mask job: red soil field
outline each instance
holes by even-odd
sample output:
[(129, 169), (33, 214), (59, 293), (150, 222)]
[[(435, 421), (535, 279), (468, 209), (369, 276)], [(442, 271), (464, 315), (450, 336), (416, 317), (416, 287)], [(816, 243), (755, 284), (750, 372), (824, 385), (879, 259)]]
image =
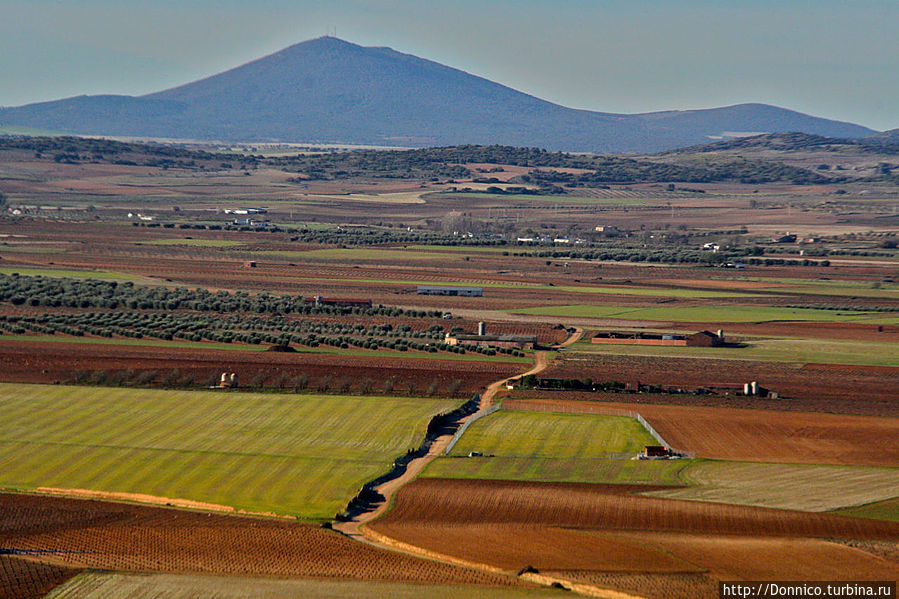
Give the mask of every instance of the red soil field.
[(0, 525), (5, 545), (17, 548), (58, 552), (41, 557), (45, 561), (65, 566), (148, 572), (195, 573), (297, 577), (330, 577), (442, 584), (481, 584), (503, 586), (520, 584), (514, 579), (381, 550), (349, 539), (336, 532), (283, 520), (273, 520), (186, 511), (108, 502), (8, 494), (0, 496)]
[(629, 494), (632, 486), (437, 479), (419, 479), (399, 492), (394, 509), (371, 526), (378, 532), (403, 542), (463, 559), (515, 570), (530, 565), (543, 572), (578, 571), (581, 578), (595, 574), (686, 574), (697, 585), (692, 596), (707, 596), (708, 584), (691, 575), (708, 572), (715, 579), (815, 579), (827, 574), (832, 578), (887, 580), (899, 575), (899, 563), (827, 539), (869, 539), (899, 542), (899, 523), (855, 519), (827, 514), (649, 498)]
[(9, 555), (0, 555), (0, 597), (7, 599), (40, 599), (55, 587), (78, 574), (81, 570), (37, 562), (33, 557), (29, 558), (18, 557)]
[[(772, 404), (763, 400), (751, 400), (761, 407), (780, 406), (774, 409), (791, 411), (797, 406), (804, 411), (875, 415), (899, 417), (899, 397), (895, 382), (899, 376), (899, 368), (862, 366), (834, 367), (827, 365), (807, 365), (799, 369), (787, 364), (750, 361), (603, 355), (597, 355), (585, 360), (560, 359), (555, 361), (543, 375), (549, 377), (591, 379), (595, 381), (607, 381), (616, 380), (629, 383), (653, 384), (691, 389), (709, 386), (739, 388), (746, 382), (753, 381), (776, 392), (785, 399)], [(692, 396), (671, 396), (667, 403), (703, 401)], [(749, 404), (738, 397), (722, 401)]]
[(588, 413), (635, 411), (644, 416), (666, 441), (679, 450), (693, 452), (698, 456), (725, 460), (899, 467), (899, 418), (889, 418), (761, 410), (562, 400), (507, 399), (502, 406), (511, 409)]
[(280, 379), (289, 387), (293, 378), (303, 373), (309, 377), (309, 390), (315, 390), (319, 381), (329, 377), (332, 391), (345, 379), (352, 383), (351, 391), (360, 391), (364, 380), (372, 383), (371, 391), (380, 392), (389, 378), (395, 382), (395, 392), (408, 392), (410, 383), (414, 393), (424, 393), (434, 381), (438, 383), (437, 393), (447, 392), (456, 381), (462, 381), (457, 394), (471, 394), (494, 381), (523, 371), (527, 365), (513, 363), (379, 357), (292, 353), (148, 347), (49, 342), (23, 342), (0, 338), (0, 370), (3, 380), (9, 382), (70, 382), (81, 372), (105, 371), (110, 378), (118, 371), (156, 372), (160, 381), (177, 369), (184, 385), (188, 377), (192, 386), (204, 386), (223, 371), (238, 373), (244, 386), (257, 381), (270, 385)]

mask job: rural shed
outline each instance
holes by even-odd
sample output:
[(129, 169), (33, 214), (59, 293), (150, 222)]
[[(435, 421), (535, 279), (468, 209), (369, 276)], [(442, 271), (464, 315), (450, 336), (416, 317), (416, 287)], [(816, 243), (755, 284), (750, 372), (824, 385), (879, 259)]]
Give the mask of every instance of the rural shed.
[(477, 287), (436, 286), (429, 286), (419, 285), (417, 288), (417, 293), (423, 295), (465, 296), (475, 297), (479, 297), (483, 296), (483, 288)]

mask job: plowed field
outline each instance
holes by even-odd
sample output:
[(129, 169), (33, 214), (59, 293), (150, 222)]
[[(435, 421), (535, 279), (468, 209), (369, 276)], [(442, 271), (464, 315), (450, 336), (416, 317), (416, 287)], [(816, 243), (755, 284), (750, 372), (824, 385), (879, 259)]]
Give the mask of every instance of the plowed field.
[(697, 456), (728, 460), (792, 463), (886, 466), (899, 466), (899, 418), (888, 418), (759, 410), (597, 402), (529, 400), (506, 400), (503, 406), (512, 409), (544, 409), (556, 411), (621, 413), (619, 411), (637, 411), (646, 418), (666, 441), (678, 449), (695, 452)]
[(484, 584), (502, 586), (517, 584), (513, 579), (380, 550), (351, 540), (335, 532), (287, 521), (259, 519), (94, 501), (0, 494), (0, 524), (4, 545), (24, 549), (55, 552), (42, 558), (64, 566), (151, 572), (198, 573), (287, 577), (304, 576), (383, 580), (438, 584)]
[(43, 596), (55, 587), (77, 574), (79, 570), (35, 561), (31, 558), (26, 558), (7, 555), (0, 555), (0, 597), (7, 599), (37, 599)]
[[(515, 570), (529, 564), (542, 571), (579, 571), (582, 577), (590, 573), (651, 574), (699, 574), (706, 572), (719, 579), (812, 579), (830, 576), (849, 579), (892, 579), (899, 573), (899, 565), (855, 548), (824, 539), (866, 539), (899, 542), (899, 524), (785, 510), (658, 499), (629, 495), (635, 487), (554, 483), (526, 483), (421, 479), (399, 492), (395, 509), (372, 526), (378, 532), (411, 544), (464, 559)], [(701, 579), (690, 576), (696, 587), (694, 596), (704, 596), (707, 586)]]
[[(800, 368), (782, 363), (756, 362), (737, 360), (724, 360), (603, 355), (570, 354), (557, 361), (542, 375), (548, 377), (591, 379), (595, 381), (609, 381), (614, 380), (630, 383), (654, 384), (691, 389), (712, 386), (742, 387), (744, 383), (754, 381), (802, 405), (801, 410), (810, 411), (891, 416), (899, 416), (899, 396), (894, 382), (899, 374), (899, 368), (862, 366), (836, 366), (808, 364)], [(674, 397), (668, 401), (694, 401), (690, 395), (680, 398)], [(774, 409), (790, 409), (790, 401), (774, 402), (784, 407)], [(773, 403), (758, 399), (759, 404)], [(740, 398), (723, 400), (740, 402)]]
[(358, 391), (363, 381), (370, 381), (372, 390), (381, 390), (388, 380), (392, 380), (397, 391), (408, 393), (411, 384), (412, 394), (425, 394), (432, 383), (437, 382), (438, 392), (445, 393), (457, 380), (462, 382), (456, 393), (461, 395), (476, 392), (493, 381), (513, 375), (523, 370), (521, 364), (498, 362), (460, 361), (433, 359), (391, 358), (272, 352), (244, 352), (207, 350), (203, 351), (181, 348), (150, 348), (69, 343), (23, 343), (4, 340), (0, 336), (0, 371), (5, 382), (70, 382), (81, 372), (152, 371), (169, 375), (176, 369), (182, 378), (191, 380), (193, 384), (206, 384), (223, 371), (237, 372), (245, 384), (256, 378), (267, 385), (280, 378), (289, 381), (300, 374), (309, 377), (308, 387), (316, 390), (319, 382), (328, 378), (334, 387), (345, 376), (352, 384), (351, 390)]

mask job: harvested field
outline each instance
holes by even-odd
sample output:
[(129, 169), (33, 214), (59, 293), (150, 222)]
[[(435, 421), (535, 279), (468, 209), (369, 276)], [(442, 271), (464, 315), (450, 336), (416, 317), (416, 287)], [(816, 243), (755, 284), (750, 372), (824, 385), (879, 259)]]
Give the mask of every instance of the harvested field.
[[(592, 485), (420, 479), (398, 493), (395, 509), (371, 526), (380, 533), (405, 542), (459, 558), (515, 569), (530, 565), (543, 572), (579, 570), (581, 577), (590, 573), (651, 574), (685, 574), (709, 572), (714, 579), (821, 579), (827, 575), (851, 579), (890, 579), (899, 574), (899, 563), (891, 563), (864, 551), (823, 539), (844, 539), (894, 542), (899, 539), (899, 524), (804, 512), (660, 499), (630, 495), (634, 486)], [(700, 587), (705, 583), (690, 576)]]
[(152, 575), (91, 573), (81, 575), (48, 595), (46, 599), (107, 599), (152, 597), (156, 599), (205, 599), (211, 597), (218, 599), (306, 599), (310, 598), (345, 599), (455, 599), (523, 599), (558, 598), (559, 592), (525, 587), (512, 588), (450, 585), (436, 586), (432, 584), (310, 579), (283, 580), (228, 576), (157, 574)]
[(0, 555), (0, 597), (7, 599), (37, 599), (41, 598), (58, 585), (77, 575), (81, 570), (36, 561), (32, 558), (17, 557), (12, 555)]
[(231, 516), (96, 501), (4, 494), (0, 496), (0, 529), (4, 534), (4, 543), (20, 548), (55, 552), (46, 560), (69, 567), (135, 571), (281, 577), (328, 577), (437, 584), (479, 584), (509, 586), (519, 584), (514, 579), (461, 568), (380, 550), (351, 540), (335, 532), (287, 521)]
[(0, 423), (0, 486), (7, 488), (77, 488), (193, 500), (257, 512), (272, 512), (312, 519), (330, 518), (345, 507), (361, 485), (386, 471), (396, 457), (421, 443), (431, 416), (452, 410), (460, 401), (381, 397), (377, 398), (329, 396), (177, 391), (1, 384), (0, 399), (5, 418)]
[(647, 495), (677, 499), (757, 506), (820, 512), (892, 498), (899, 492), (899, 469), (886, 468), (824, 466), (801, 464), (765, 464), (745, 462), (699, 461), (680, 471), (680, 479), (689, 486), (669, 490), (648, 492)]
[(899, 467), (899, 418), (887, 418), (759, 410), (602, 402), (527, 400), (505, 400), (504, 405), (521, 409), (546, 409), (556, 411), (603, 413), (639, 412), (673, 448), (694, 452), (697, 456), (723, 460), (786, 463), (846, 465)]
[(623, 382), (661, 385), (690, 389), (705, 387), (727, 387), (735, 389), (750, 381), (754, 381), (788, 399), (772, 402), (761, 398), (670, 396), (666, 403), (715, 401), (718, 405), (735, 404), (740, 407), (763, 406), (769, 409), (858, 414), (899, 417), (899, 399), (893, 381), (899, 374), (899, 368), (886, 367), (806, 365), (800, 368), (783, 363), (701, 359), (578, 354), (568, 353), (556, 360), (542, 376), (565, 378), (591, 378), (595, 381), (619, 380)]

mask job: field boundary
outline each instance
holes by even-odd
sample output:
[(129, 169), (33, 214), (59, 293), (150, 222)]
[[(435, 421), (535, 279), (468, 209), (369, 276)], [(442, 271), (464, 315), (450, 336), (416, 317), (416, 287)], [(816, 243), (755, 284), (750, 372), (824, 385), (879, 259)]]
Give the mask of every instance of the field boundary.
[[(470, 425), (481, 418), (497, 412), (501, 407), (500, 405), (496, 404), (482, 411), (475, 413), (472, 417), (465, 421), (461, 427), (456, 432), (444, 451), (445, 455), (448, 455), (460, 439)], [(478, 401), (480, 401), (480, 396), (478, 396)]]
[[(695, 457), (695, 453), (679, 449), (674, 447), (669, 444), (639, 412), (628, 410), (598, 406), (590, 406), (591, 410), (582, 412), (562, 412), (567, 413), (579, 413), (630, 417), (638, 421), (660, 445), (667, 447), (673, 452), (685, 457), (691, 458)], [(535, 402), (526, 407), (516, 408), (534, 411), (557, 412), (561, 411), (558, 406), (552, 405), (547, 405), (550, 401), (530, 400)]]

